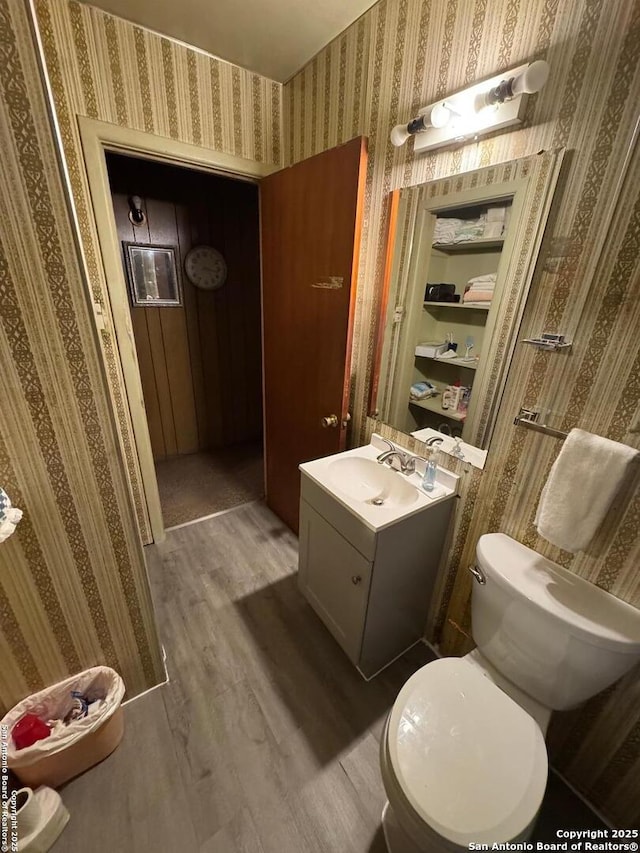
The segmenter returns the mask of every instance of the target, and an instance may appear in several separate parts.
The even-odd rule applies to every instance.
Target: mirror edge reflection
[[[458,462],[461,466],[450,469],[458,473],[467,469],[469,465],[480,470],[485,467],[487,452],[461,441],[460,446],[462,457],[452,453],[439,444],[430,446],[415,435],[403,432],[388,424],[372,416],[367,416],[366,423],[366,436],[369,437],[375,432],[403,448],[409,450],[415,455],[426,458],[431,451],[436,452],[436,464],[441,464],[442,457],[438,458],[438,454],[442,454],[450,460]],[[436,436],[438,431],[433,431]],[[449,438],[443,434],[443,438]],[[447,465],[443,467],[451,467]]]

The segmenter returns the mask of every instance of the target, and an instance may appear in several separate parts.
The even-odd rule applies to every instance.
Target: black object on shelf
[[[427,283],[426,285],[424,301],[460,302],[460,295],[455,293],[455,284],[445,283]]]

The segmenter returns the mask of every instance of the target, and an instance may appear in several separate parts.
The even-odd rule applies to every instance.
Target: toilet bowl
[[[503,534],[488,534],[479,539],[472,597],[473,634],[479,647],[463,658],[441,658],[419,669],[403,686],[388,717],[381,742],[381,774],[388,800],[381,819],[389,853],[430,853],[469,850],[469,845],[527,841],[532,832],[545,793],[548,765],[544,738],[551,710],[574,707],[615,681],[640,661],[640,611],[556,565]]]
[[[544,736],[536,721],[481,672],[477,664],[458,658],[443,658],[424,667],[412,676],[402,689],[387,720],[381,747],[382,776],[389,803],[383,825],[388,848],[395,853],[448,850],[468,850],[470,843],[526,840],[533,826],[544,795],[548,769]]]

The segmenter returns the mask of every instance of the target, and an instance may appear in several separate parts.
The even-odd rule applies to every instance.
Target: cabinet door
[[[366,613],[372,566],[350,543],[304,501],[301,501],[300,521],[299,583],[301,591],[352,661],[356,664],[359,659]]]

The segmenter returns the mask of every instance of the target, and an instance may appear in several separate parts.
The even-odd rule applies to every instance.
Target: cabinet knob
[[[358,585],[361,581],[362,580],[361,576],[357,575],[353,576],[352,576],[351,580],[354,585]]]

